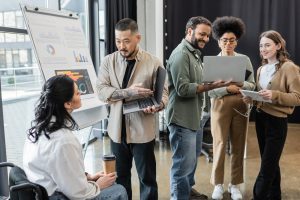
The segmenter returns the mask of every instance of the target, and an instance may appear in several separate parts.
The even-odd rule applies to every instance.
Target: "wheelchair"
[[[28,180],[24,171],[24,170],[17,166],[12,163],[6,162],[2,162],[1,164],[0,162],[0,167],[11,167],[11,169],[9,173],[9,197],[0,197],[0,200],[49,200],[49,198],[46,189],[42,186],[38,184],[33,183]]]

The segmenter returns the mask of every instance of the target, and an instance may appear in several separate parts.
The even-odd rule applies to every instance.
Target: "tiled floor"
[[[290,124],[287,140],[281,161],[282,185],[282,200],[300,200],[300,125]],[[245,166],[244,175],[245,179],[245,183],[241,185],[241,189],[244,195],[244,199],[247,200],[251,199],[254,181],[257,175],[260,163],[260,160],[258,152],[258,146],[253,123],[250,123],[247,142],[247,157],[244,162]],[[171,152],[168,143],[165,141],[158,141],[156,146],[157,176],[159,191],[159,200],[165,200],[170,199],[169,192],[169,173],[171,162]],[[196,173],[196,183],[195,188],[199,191],[209,196],[212,194],[213,187],[209,182],[212,164],[207,162],[204,156],[199,157],[199,162]],[[101,139],[89,146],[85,162],[87,171],[94,171],[101,170],[101,154],[102,150]],[[138,178],[136,174],[136,171],[133,167],[132,171],[133,199],[138,200],[139,198],[139,187]],[[229,175],[229,155],[226,158],[226,164],[225,185],[228,185]],[[230,199],[229,194],[226,192],[224,200]]]

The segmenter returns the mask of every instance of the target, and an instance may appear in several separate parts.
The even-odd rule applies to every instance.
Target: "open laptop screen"
[[[249,61],[248,62],[248,57],[244,56],[204,56],[204,57],[203,82],[213,82],[219,80],[227,81],[232,80],[232,82],[241,82],[245,80],[246,67]]]
[[[166,70],[162,67],[158,67],[156,78],[154,90],[154,97],[157,103],[160,103],[162,99],[163,94],[164,82],[165,84]]]

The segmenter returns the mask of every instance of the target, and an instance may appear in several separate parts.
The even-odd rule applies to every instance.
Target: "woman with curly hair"
[[[239,189],[238,185],[244,182],[243,175],[243,159],[248,122],[248,117],[249,109],[246,103],[243,102],[239,89],[250,90],[254,90],[255,86],[253,68],[249,58],[247,56],[248,62],[246,68],[250,75],[246,76],[245,81],[209,91],[209,95],[211,98],[211,129],[213,137],[213,164],[211,178],[211,183],[215,186],[212,195],[212,199],[223,199],[224,187],[224,170],[226,147],[228,137],[231,144],[231,178],[228,186],[228,190],[233,200],[242,199],[242,195]],[[235,52],[235,48],[237,47],[238,41],[245,31],[245,26],[242,20],[238,18],[229,16],[225,16],[216,19],[213,23],[212,30],[213,38],[216,39],[221,50],[218,56],[246,56]]]
[[[72,79],[65,75],[53,76],[45,83],[35,111],[35,118],[28,132],[28,138],[25,143],[23,161],[24,169],[27,176],[30,181],[43,186],[47,191],[50,200],[63,200],[67,199],[76,200],[92,199],[96,200],[107,199],[111,199],[120,200],[127,199],[127,194],[125,188],[120,185],[114,184],[116,179],[116,173],[105,174],[100,172],[93,175],[84,172],[84,165],[81,145],[72,131],[76,129],[77,125],[71,115],[72,111],[81,107],[80,93],[77,86]]]
[[[300,69],[292,61],[288,59],[288,54],[286,50],[286,42],[279,33],[273,30],[269,30],[261,34],[259,48],[262,61],[262,65],[257,72],[257,89],[262,97],[267,100],[271,100],[271,102],[254,102],[248,97],[244,98],[244,101],[248,103],[255,103],[257,108],[255,117],[255,123],[257,136],[261,158],[261,163],[260,170],[253,189],[254,200],[281,200],[281,188],[280,184],[281,180],[280,168],[279,163],[287,135],[287,130],[288,124],[287,115],[292,114],[295,106],[300,106]]]

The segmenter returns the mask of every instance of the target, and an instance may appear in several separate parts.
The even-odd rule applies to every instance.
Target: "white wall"
[[[139,28],[140,31],[142,35],[141,47],[151,53],[157,56],[161,61],[163,64],[163,7],[163,0],[138,0],[137,3],[137,21]]]
[[[142,38],[140,46],[147,51],[158,57],[163,64],[163,6],[163,0],[137,0],[137,21],[139,28],[140,33],[142,34]],[[156,139],[159,139],[159,127],[158,125],[162,118],[159,120],[159,116],[157,113],[156,118]]]

